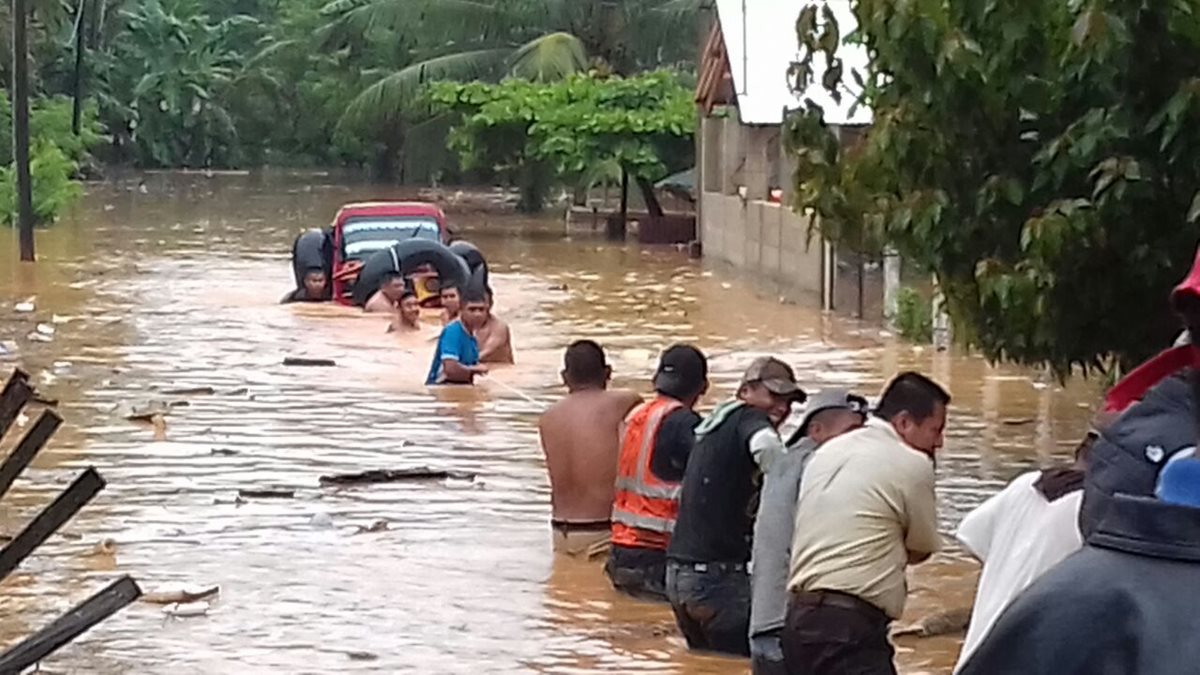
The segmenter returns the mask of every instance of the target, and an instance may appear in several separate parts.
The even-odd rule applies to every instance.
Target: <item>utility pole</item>
[[[79,137],[81,130],[82,102],[83,102],[84,56],[87,47],[86,43],[87,21],[87,0],[79,0],[78,4],[75,29],[76,33],[75,38],[74,89],[74,95],[72,117],[72,133]]]
[[[29,121],[28,62],[26,34],[28,8],[26,0],[13,0],[13,60],[12,64],[13,146],[16,167],[20,261],[32,263],[35,259],[29,154]]]

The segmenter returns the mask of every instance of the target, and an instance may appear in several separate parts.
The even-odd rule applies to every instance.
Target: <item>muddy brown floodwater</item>
[[[548,488],[534,425],[543,404],[557,397],[560,351],[572,338],[594,337],[608,348],[619,385],[646,391],[657,352],[673,341],[692,341],[712,354],[713,403],[730,393],[744,364],[759,353],[785,356],[810,387],[840,383],[872,394],[900,367],[927,370],[952,390],[956,400],[938,472],[941,525],[949,533],[965,511],[1023,470],[1068,455],[1085,424],[1094,386],[1078,382],[1064,390],[1024,371],[992,368],[979,359],[912,348],[865,327],[781,299],[713,263],[692,261],[674,249],[609,244],[590,234],[565,235],[561,222],[475,212],[452,213],[453,222],[491,261],[500,314],[511,322],[519,364],[496,372],[475,389],[432,391],[421,385],[431,357],[430,334],[405,341],[384,334],[385,321],[346,308],[276,305],[291,285],[290,242],[299,229],[325,225],[343,201],[404,195],[318,175],[230,176],[146,175],[92,186],[77,213],[38,235],[38,264],[16,266],[15,235],[0,230],[0,366],[22,365],[46,394],[59,398],[66,425],[0,507],[0,528],[12,534],[83,467],[96,465],[109,487],[0,588],[0,642],[10,643],[124,572],[134,575],[146,590],[221,585],[221,594],[206,617],[168,619],[157,605],[134,604],[43,664],[51,672],[123,673],[386,672],[437,673],[743,673],[744,662],[688,654],[666,608],[621,598],[610,590],[598,565],[558,560],[551,555]],[[976,571],[960,550],[951,547],[912,573],[911,617],[970,603]],[[324,473],[421,466],[477,472],[478,479],[325,490],[317,482]],[[901,639],[898,657],[905,673],[948,673],[959,638]],[[186,398],[166,416],[165,432],[124,420],[122,405]],[[239,488],[293,488],[294,499],[235,501]],[[287,354],[334,358],[335,369],[284,368]],[[164,389],[213,386],[214,395],[166,396]],[[13,307],[29,297],[37,308],[29,314]],[[383,519],[387,530],[355,533]],[[38,323],[53,337],[37,341]]]

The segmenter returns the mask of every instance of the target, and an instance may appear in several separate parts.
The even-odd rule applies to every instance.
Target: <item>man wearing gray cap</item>
[[[734,400],[720,404],[696,429],[696,443],[685,469],[676,522],[667,551],[667,593],[679,628],[691,649],[749,656],[748,631],[750,608],[750,581],[747,573],[761,476],[784,455],[785,447],[776,429],[791,412],[791,405],[806,400],[790,366],[778,359],[764,356],[755,360],[745,373]]]
[[[864,425],[868,408],[866,400],[843,389],[827,389],[809,399],[799,427],[788,442],[788,452],[774,464],[766,475],[754,530],[750,627],[750,646],[753,675],[781,675],[786,673],[781,638],[787,612],[790,545],[794,529],[796,504],[804,469],[813,453],[827,441]]]

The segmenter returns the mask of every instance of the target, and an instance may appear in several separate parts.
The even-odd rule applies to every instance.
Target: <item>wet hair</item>
[[[907,413],[918,422],[922,422],[930,417],[935,411],[938,405],[947,406],[952,398],[942,387],[927,377],[919,373],[908,371],[897,375],[887,386],[875,411],[876,416],[889,420],[902,413]]]
[[[312,266],[305,269],[302,276],[306,277],[311,274],[318,274],[326,275],[324,268],[316,266]]]
[[[474,303],[487,303],[487,296],[484,289],[469,287],[460,289],[460,296],[462,305]]]
[[[417,295],[415,290],[411,285],[406,285],[401,295],[400,300],[403,300],[411,297],[415,298]]]
[[[607,378],[607,365],[605,355],[599,344],[591,340],[583,339],[571,343],[566,350],[564,357],[564,369],[566,379],[576,384],[603,384]]]
[[[443,293],[450,290],[455,290],[461,293],[462,291],[458,284],[452,281],[448,281],[439,287],[439,294]]]

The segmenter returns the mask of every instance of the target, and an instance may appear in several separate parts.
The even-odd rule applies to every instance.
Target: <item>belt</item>
[[[885,612],[875,605],[851,594],[835,591],[818,590],[814,591],[804,591],[792,590],[791,595],[792,601],[798,604],[808,606],[825,606],[851,610],[870,616],[885,623],[892,621]]]
[[[606,520],[594,521],[572,521],[552,520],[551,523],[553,529],[563,534],[567,534],[575,532],[597,532],[606,531],[611,529],[611,521]]]
[[[700,573],[713,572],[726,573],[747,571],[748,567],[746,563],[707,562],[701,563],[697,563],[677,561],[672,561],[677,565],[685,569],[689,569]]]

